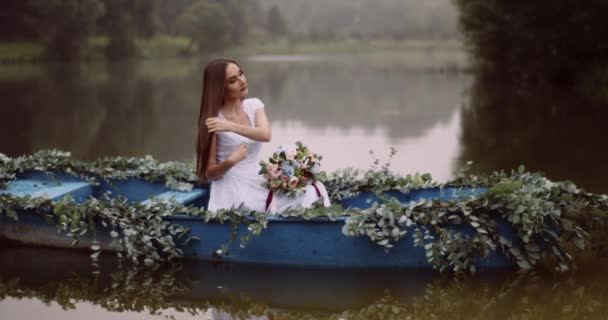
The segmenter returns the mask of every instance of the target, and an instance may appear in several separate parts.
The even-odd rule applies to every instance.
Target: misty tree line
[[[458,12],[451,0],[330,0],[259,0],[266,8],[275,5],[279,6],[284,18],[289,24],[290,36],[297,39],[304,38],[325,41],[348,38],[365,40],[384,39],[396,41],[418,39],[460,39],[460,32],[458,26]]]
[[[67,60],[78,58],[87,48],[88,40],[93,36],[106,36],[109,40],[105,54],[112,59],[138,55],[135,40],[149,38],[158,33],[176,36],[186,36],[192,40],[191,47],[203,51],[212,51],[241,45],[248,41],[266,41],[285,37],[291,42],[306,41],[329,41],[341,39],[388,39],[392,40],[454,38],[459,36],[456,20],[457,14],[451,0],[427,0],[423,2],[408,0],[293,0],[286,1],[271,0],[4,0],[0,14],[0,41],[35,41],[45,44],[46,51],[52,58]]]
[[[149,38],[158,33],[179,36],[188,36],[192,41],[192,45],[203,51],[219,50],[230,46],[243,44],[250,33],[254,32],[262,36],[275,37],[288,32],[277,7],[264,10],[256,0],[66,0],[4,0],[0,17],[0,41],[35,41],[44,43],[49,58],[64,60],[78,59],[86,49],[92,36],[107,36],[108,40],[105,55],[112,59],[136,56],[138,54],[135,40]]]

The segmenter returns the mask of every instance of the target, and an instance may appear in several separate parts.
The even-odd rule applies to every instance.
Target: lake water
[[[415,50],[406,52],[353,54],[237,57],[249,77],[250,95],[262,99],[271,123],[273,138],[262,150],[262,158],[269,156],[279,145],[300,140],[324,157],[323,166],[328,172],[344,167],[369,168],[373,160],[369,152],[386,161],[391,146],[398,150],[391,167],[401,173],[431,173],[437,181],[450,180],[463,162],[472,161],[477,172],[516,168],[521,163],[556,180],[570,179],[588,191],[608,193],[608,149],[603,137],[608,108],[588,108],[580,94],[557,89],[540,91],[513,89],[499,81],[483,79],[471,72],[464,51]],[[469,319],[473,318],[518,319],[604,319],[608,306],[608,284],[604,279],[605,264],[595,258],[583,257],[580,272],[564,275],[542,274],[521,276],[488,274],[469,281],[446,280],[428,273],[395,271],[371,272],[355,271],[262,269],[239,266],[182,265],[180,270],[142,271],[122,270],[109,263],[101,275],[93,275],[85,256],[42,249],[8,248],[0,249],[0,319],[40,318],[51,319],[123,319],[127,318],[230,319],[242,315],[248,318],[275,319],[389,319]],[[95,159],[105,156],[141,156],[149,154],[162,161],[192,161],[201,90],[203,60],[150,60],[141,62],[75,65],[34,65],[0,66],[0,153],[15,156],[52,148],[70,151],[76,159]]]
[[[556,180],[569,179],[590,191],[607,193],[608,151],[605,147],[603,125],[608,108],[585,108],[586,102],[574,93],[538,91],[523,92],[495,82],[480,79],[470,72],[465,53],[455,50],[415,50],[406,52],[359,54],[292,56],[238,56],[248,76],[251,95],[264,101],[274,137],[262,150],[262,159],[268,157],[279,145],[300,140],[324,157],[323,165],[327,172],[346,167],[369,168],[373,160],[368,151],[373,150],[378,158],[386,161],[391,146],[398,151],[392,162],[392,168],[401,173],[431,173],[436,180],[443,181],[452,178],[463,162],[472,161],[477,172],[517,168],[521,163]],[[142,62],[76,65],[25,65],[0,67],[0,152],[13,156],[32,153],[41,149],[55,148],[72,152],[74,158],[93,159],[105,156],[141,156],[149,154],[162,161],[176,160],[193,161],[196,126],[200,102],[203,60],[148,60]]]
[[[184,262],[180,265],[156,270],[119,268],[111,257],[101,255],[100,269],[91,268],[87,254],[66,250],[3,246],[0,250],[0,318],[6,319],[259,319],[604,319],[608,308],[608,285],[604,276],[607,264],[589,256],[579,258],[579,271],[566,274],[557,274],[539,271],[522,274],[511,272],[495,272],[481,273],[470,279],[452,279],[439,276],[433,271],[407,270],[349,270],[274,268],[265,266],[235,265]]]
[[[373,160],[368,151],[374,150],[380,159],[387,159],[391,146],[400,151],[394,160],[394,168],[402,173],[429,172],[443,181],[451,176],[459,156],[460,110],[466,98],[463,93],[471,81],[471,75],[441,72],[441,68],[456,68],[464,63],[464,56],[461,52],[436,53],[415,52],[406,54],[307,56],[257,56],[240,58],[249,80],[251,96],[260,98],[265,104],[272,128],[273,139],[263,147],[262,158],[266,158],[280,145],[300,140],[324,157],[323,165],[328,172],[345,167],[369,168]],[[122,64],[75,66],[71,69],[61,66],[31,71],[31,75],[18,76],[20,67],[7,67],[4,76],[0,70],[0,93],[2,97],[2,129],[0,137],[0,151],[12,156],[33,152],[40,149],[55,148],[70,151],[75,158],[90,159],[113,155],[141,156],[149,154],[160,160],[194,160],[194,140],[200,101],[203,63],[198,60],[165,60]]]

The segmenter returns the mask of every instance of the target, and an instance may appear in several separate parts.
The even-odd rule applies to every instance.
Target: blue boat
[[[221,257],[222,261],[237,263],[247,263],[267,265],[325,268],[383,268],[432,269],[432,265],[427,261],[424,248],[415,245],[412,238],[413,228],[388,252],[365,236],[349,237],[341,233],[346,217],[341,217],[333,221],[328,218],[303,219],[295,218],[270,217],[267,228],[258,236],[253,236],[244,248],[237,241],[230,243],[230,254]],[[206,206],[209,193],[207,188],[196,188],[188,192],[181,192],[169,189],[163,185],[132,178],[94,185],[64,173],[49,174],[35,171],[21,174],[0,192],[21,196],[43,196],[57,200],[69,195],[78,203],[92,197],[99,197],[108,191],[114,196],[121,196],[133,202],[144,202],[156,199],[173,199],[185,205]],[[40,215],[21,211],[17,222],[5,216],[0,216],[0,237],[26,244],[68,248],[89,248],[93,239],[89,236],[72,246],[73,239],[57,231],[57,227]],[[202,218],[183,215],[174,215],[167,218],[170,222],[191,228],[190,235],[201,238],[183,245],[184,256],[189,259],[202,260],[218,259],[216,252],[224,244],[230,242],[232,224],[228,223],[207,223]],[[392,192],[386,193],[404,203],[423,198],[448,200],[460,197],[474,197],[486,191],[482,188],[474,189],[448,187],[416,190],[406,193]],[[479,269],[513,268],[514,264],[498,251],[491,251],[490,255],[476,262]],[[376,197],[372,192],[365,192],[341,202],[341,206],[364,208],[371,206]],[[99,225],[96,235],[102,249],[112,251],[110,229]],[[473,228],[462,225],[452,225],[454,231],[473,235]],[[512,232],[507,224],[498,226],[503,234]],[[239,235],[247,234],[247,229],[244,225],[238,231]]]

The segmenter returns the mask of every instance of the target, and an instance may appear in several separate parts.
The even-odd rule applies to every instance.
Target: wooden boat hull
[[[336,268],[390,268],[431,269],[432,265],[428,263],[423,247],[415,246],[412,238],[413,228],[388,252],[365,236],[349,237],[341,233],[345,218],[340,218],[334,221],[324,218],[308,220],[291,218],[269,218],[268,227],[258,236],[252,236],[244,248],[240,246],[239,237],[247,233],[246,225],[240,225],[237,237],[231,244],[227,253],[218,258],[217,251],[231,240],[231,223],[205,223],[202,218],[179,215],[168,217],[169,221],[191,228],[190,234],[201,239],[182,246],[186,258],[197,260],[220,260],[228,262],[307,267]],[[200,189],[182,193],[169,190],[161,185],[133,179],[118,181],[112,185],[104,184],[100,186],[81,186],[79,180],[59,173],[56,177],[68,184],[72,182],[78,183],[73,189],[65,190],[60,194],[54,194],[52,199],[59,199],[69,194],[79,201],[86,199],[86,195],[95,196],[111,189],[114,195],[122,195],[134,201],[145,201],[149,197],[161,197],[175,196],[182,203],[202,206],[206,205],[208,190]],[[72,245],[72,239],[57,231],[57,227],[38,214],[27,212],[20,212],[18,222],[4,216],[0,217],[0,237],[27,244],[66,248],[89,248],[92,244],[92,235],[85,236],[78,244]],[[447,188],[449,189],[426,189],[405,194],[393,193],[392,195],[405,203],[420,197],[448,199],[458,196],[479,194],[485,190]],[[513,264],[501,252],[492,251],[489,256],[478,261],[478,267],[483,269],[512,268]],[[343,202],[343,206],[368,207],[375,197],[372,193],[364,193],[356,197]],[[111,250],[109,229],[99,225],[95,238],[104,250]],[[22,184],[28,180],[30,185],[40,185],[48,178],[42,173],[29,173],[18,177]],[[454,231],[471,234],[475,231],[469,226],[453,226]],[[9,188],[1,192],[16,192],[15,187],[9,184]]]

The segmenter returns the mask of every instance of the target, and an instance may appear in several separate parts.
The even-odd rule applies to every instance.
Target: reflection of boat
[[[243,249],[238,243],[232,243],[229,255],[222,257],[223,261],[310,267],[377,268],[406,268],[429,269],[433,267],[428,263],[423,248],[414,246],[412,236],[413,232],[409,232],[388,252],[364,236],[348,237],[341,233],[345,217],[332,221],[327,218],[303,219],[270,217],[268,227],[258,236],[253,236]],[[45,194],[52,199],[59,199],[70,194],[76,202],[81,202],[91,196],[98,197],[110,190],[114,196],[122,195],[131,201],[149,201],[149,198],[173,199],[186,205],[206,206],[208,189],[196,188],[189,192],[179,192],[168,189],[162,185],[134,179],[116,180],[111,185],[104,182],[96,187],[66,174],[55,174],[53,179],[40,172],[30,172],[19,176],[16,180],[10,182],[3,193],[38,196]],[[22,211],[17,222],[4,216],[0,218],[0,236],[28,244],[62,247],[71,247],[72,239],[57,232],[56,226],[47,222],[43,216]],[[206,223],[201,218],[182,215],[173,215],[167,220],[191,228],[191,234],[198,237],[201,241],[192,241],[183,247],[185,256],[198,260],[214,260],[216,251],[223,245],[230,242],[232,225],[228,223]],[[389,193],[403,202],[423,198],[449,199],[455,197],[476,195],[484,189],[468,189],[445,188],[413,191],[407,194]],[[477,262],[479,268],[509,268],[513,264],[498,252],[492,251],[489,256]],[[376,195],[372,193],[363,193],[340,203],[346,207],[367,207]],[[109,249],[110,237],[108,228],[99,225],[96,238],[104,249]],[[462,225],[449,226],[456,232],[471,234],[475,231]],[[84,239],[75,245],[86,249],[91,244]],[[244,226],[237,231],[242,236],[248,232]],[[54,180],[61,180],[60,185]]]
[[[72,296],[68,298],[90,301],[97,304],[111,296],[117,303],[126,303],[136,295],[139,302],[145,304],[146,299],[155,304],[162,302],[166,308],[176,306],[201,308],[208,305],[239,304],[244,297],[252,302],[282,309],[331,310],[340,310],[365,306],[387,291],[394,297],[405,300],[423,296],[428,285],[442,280],[441,276],[431,270],[407,270],[389,269],[377,270],[286,267],[243,264],[216,263],[200,261],[184,261],[177,267],[162,268],[158,270],[119,268],[113,255],[102,255],[98,261],[100,275],[93,275],[94,268],[89,264],[88,256],[74,251],[51,248],[28,248],[21,246],[0,246],[0,281],[19,279],[19,290],[29,289],[41,291],[47,288],[58,291],[57,284],[65,285],[73,295],[83,294],[87,297]],[[492,272],[479,274],[474,283],[498,283],[511,273]],[[156,295],[162,292],[162,297]]]
[[[215,264],[198,261],[183,261],[182,267],[164,266],[156,270],[148,268],[118,268],[113,255],[100,255],[100,274],[93,274],[87,256],[74,251],[49,248],[0,247],[0,292],[5,301],[12,301],[6,311],[14,310],[49,318],[52,308],[33,308],[32,300],[68,309],[70,318],[90,317],[92,309],[102,308],[107,311],[123,313],[110,315],[106,318],[148,318],[147,312],[167,318],[190,318],[186,311],[196,318],[203,318],[210,313],[226,315],[223,319],[430,319],[473,318],[480,319],[529,319],[531,309],[544,319],[606,319],[605,294],[607,286],[603,276],[606,268],[605,261],[594,258],[578,272],[557,277],[552,273],[535,272],[518,274],[490,271],[462,281],[442,277],[429,271],[409,270],[388,270],[320,269],[254,266],[242,264]],[[573,301],[579,302],[578,308],[569,309]],[[95,311],[96,318],[105,318],[99,311]],[[128,317],[133,310],[139,314]]]

